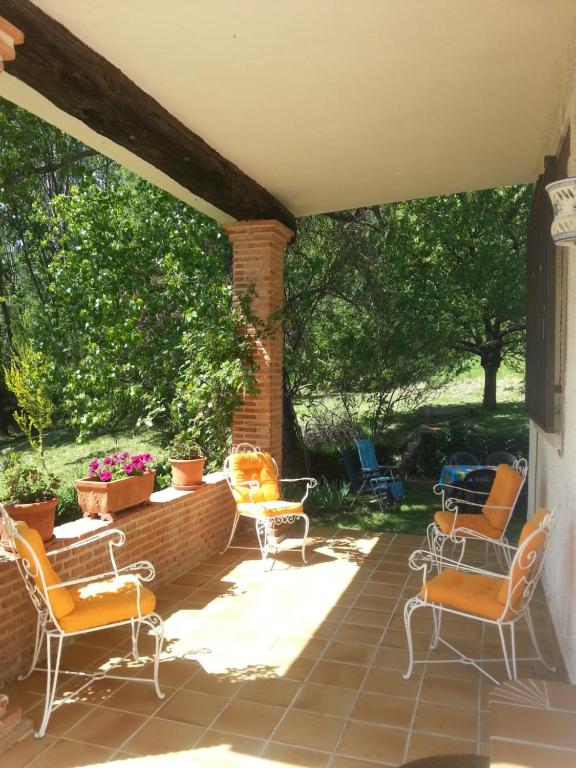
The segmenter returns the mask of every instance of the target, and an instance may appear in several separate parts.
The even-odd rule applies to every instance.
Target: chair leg
[[[414,664],[414,654],[411,624],[411,618],[413,613],[421,604],[417,597],[408,600],[404,608],[404,614],[405,628],[408,646],[409,658],[408,668],[405,674],[403,675],[404,679],[409,679],[412,673]]]
[[[131,621],[132,650],[133,658],[135,662],[139,662],[138,638],[140,627],[140,622],[136,619],[132,618]]]
[[[513,677],[512,668],[510,663],[503,625],[500,622],[496,625],[498,626],[505,664],[507,673],[510,680],[514,679]]]
[[[429,648],[434,651],[437,648],[440,637],[441,626],[442,620],[442,612],[437,608],[433,607],[433,631]]]
[[[270,552],[271,546],[271,534],[270,527],[272,523],[272,518],[256,518],[255,522],[257,535],[261,554],[263,561],[266,561]]]
[[[36,738],[42,738],[45,734],[52,710],[57,688],[60,665],[63,636],[58,634],[57,641],[56,657],[55,659],[54,668],[52,668],[52,635],[46,632],[47,666],[47,670],[45,704],[42,721],[38,731],[35,734]]]
[[[459,566],[462,562],[465,554],[467,538],[464,535],[461,540],[461,550],[460,555],[457,562]]]
[[[302,546],[302,558],[304,563],[308,562],[306,555],[306,548],[309,531],[310,523],[308,515],[302,512],[301,516],[304,520],[305,524],[304,536]]]
[[[532,643],[538,657],[541,662],[549,671],[556,672],[557,668],[553,665],[549,664],[544,657],[538,642],[529,606],[528,606],[525,613],[526,622]]]
[[[32,660],[28,671],[24,674],[18,676],[18,680],[25,680],[31,675],[35,668],[38,660],[43,639],[44,639],[45,627],[45,614],[38,614],[37,619],[36,628],[35,643]]]
[[[511,650],[512,671],[514,680],[518,679],[517,678],[517,667],[516,648],[515,627],[515,623],[513,620],[510,624]]]
[[[238,512],[236,512],[234,520],[229,538],[225,548],[221,550],[220,554],[224,553],[230,546],[234,537],[240,516]]]
[[[155,634],[155,641],[154,676],[154,685],[157,696],[161,699],[165,698],[165,694],[161,690],[159,686],[159,677],[158,679],[160,656],[161,655],[164,641],[164,624],[162,619],[159,615],[154,613],[148,617],[151,621],[149,622]]]

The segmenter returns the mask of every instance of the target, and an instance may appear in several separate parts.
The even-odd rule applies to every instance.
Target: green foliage
[[[204,457],[204,451],[191,431],[182,431],[172,439],[168,447],[168,451],[171,458],[179,460],[192,460]]]
[[[306,503],[307,511],[312,517],[324,513],[331,513],[335,514],[348,506],[350,502],[349,495],[350,491],[350,487],[349,483],[343,480],[329,480],[323,476],[316,487],[310,491],[310,495]]]
[[[51,295],[61,311],[58,332],[46,341],[60,373],[63,405],[83,437],[99,428],[164,426],[169,432],[190,428],[197,434],[212,459],[220,461],[226,451],[232,415],[243,393],[252,387],[254,378],[250,345],[240,331],[245,318],[242,303],[233,303],[228,276],[229,246],[217,225],[163,192],[118,170],[116,180],[103,190],[93,180],[70,190],[69,194],[55,202],[52,236],[59,247],[51,267]]]
[[[2,478],[5,499],[21,504],[44,501],[54,497],[59,486],[59,480],[41,467],[24,462],[17,453],[9,453],[4,461]]]
[[[11,361],[10,366],[4,368],[4,374],[6,385],[15,397],[20,409],[14,413],[14,419],[36,454],[39,462],[44,466],[44,433],[52,424],[53,404],[47,386],[48,366],[45,357],[41,352],[33,350],[29,344],[22,344],[17,349]]]

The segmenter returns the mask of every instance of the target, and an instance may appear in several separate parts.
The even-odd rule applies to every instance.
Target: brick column
[[[283,287],[284,255],[286,246],[294,233],[277,220],[240,221],[226,228],[226,232],[233,246],[233,285],[235,293],[242,294],[254,284],[255,292],[252,302],[252,312],[264,322],[268,322],[271,313],[283,307]],[[272,454],[280,466],[282,457],[282,392],[283,338],[281,324],[277,321],[272,335],[255,339],[255,350],[259,368],[257,376],[259,394],[247,397],[233,418],[233,444],[249,442]]]

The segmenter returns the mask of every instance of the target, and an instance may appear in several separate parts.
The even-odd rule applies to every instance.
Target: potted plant
[[[112,521],[114,513],[148,501],[152,493],[156,473],[152,468],[153,457],[148,453],[131,455],[123,450],[113,454],[91,460],[88,470],[89,477],[75,481],[79,504],[85,516],[99,516],[102,520]]]
[[[59,485],[59,480],[53,475],[44,469],[24,462],[18,454],[10,453],[4,463],[3,470],[3,481],[8,501],[4,503],[5,509],[12,519],[26,522],[31,527],[37,529],[45,543],[53,538],[56,508],[58,500],[55,493]]]
[[[53,405],[46,383],[49,379],[49,370],[43,355],[25,343],[16,348],[10,366],[4,368],[5,384],[15,397],[20,409],[13,414],[15,421],[25,436],[35,456],[35,464],[27,463],[14,453],[9,454],[4,464],[3,474],[5,506],[8,513],[14,520],[22,520],[39,531],[44,541],[52,540],[55,520],[55,512],[58,500],[55,493],[60,483],[48,469],[44,455],[44,431],[52,425]]]
[[[193,435],[187,432],[180,432],[171,442],[169,446],[169,459],[172,470],[172,484],[175,489],[182,490],[189,490],[201,485],[205,461],[202,449]]]

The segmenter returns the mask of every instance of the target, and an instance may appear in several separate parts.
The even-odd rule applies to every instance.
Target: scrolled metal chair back
[[[508,595],[504,615],[520,616],[527,608],[540,579],[550,538],[557,516],[556,510],[546,511],[537,527],[529,534],[518,548],[509,571],[508,582]]]
[[[14,560],[24,583],[25,587],[32,602],[39,614],[51,619],[54,624],[59,625],[53,614],[51,606],[47,596],[47,585],[44,572],[36,554],[31,546],[19,533],[14,521],[8,514],[4,506],[0,503],[0,514],[2,525],[9,548],[9,554]],[[22,556],[21,551],[29,553],[28,557]]]

